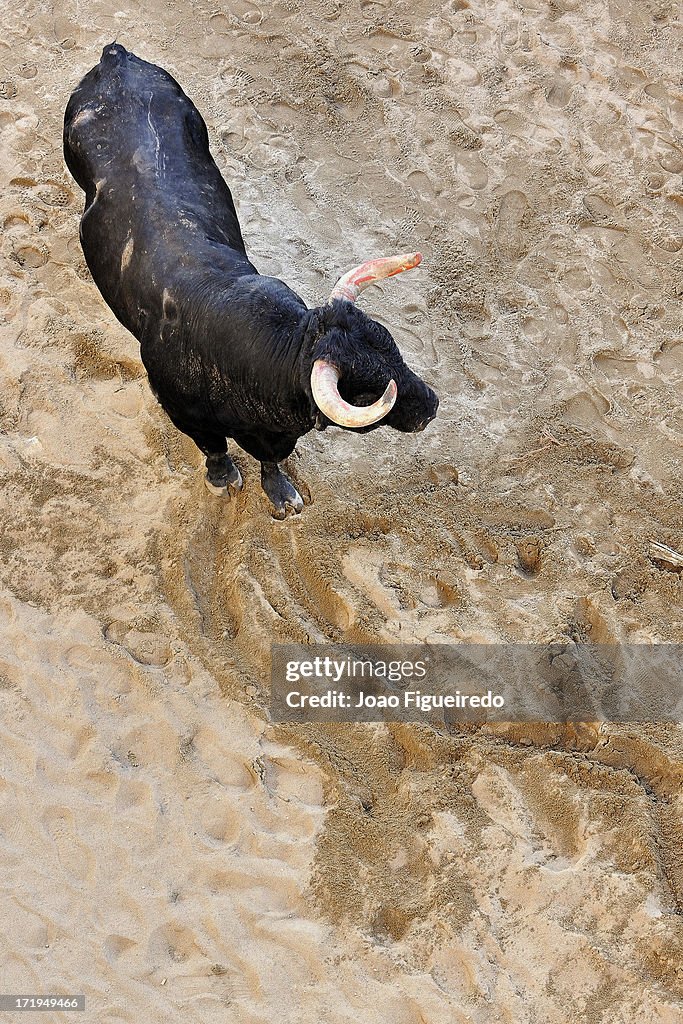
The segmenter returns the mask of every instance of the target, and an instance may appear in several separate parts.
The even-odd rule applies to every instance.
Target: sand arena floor
[[[652,541],[682,550],[681,172],[680,11],[666,0],[452,0],[444,4],[316,1],[109,4],[37,1],[3,5],[0,45],[0,159],[2,223],[0,389],[0,853],[0,990],[85,992],[88,1022],[479,1024],[679,1024],[683,1019],[682,737],[679,726],[524,726],[443,731],[417,726],[272,727],[265,702],[272,641],[530,641],[669,642],[683,639],[682,574],[651,557]],[[89,277],[77,240],[82,195],[62,164],[61,121],[69,93],[113,38],[172,72],[204,113],[217,161],[234,193],[249,254],[261,271],[282,277],[314,306],[341,272],[367,256],[420,248],[423,266],[364,293],[363,308],[390,327],[407,360],[441,394],[440,416],[422,435],[324,433],[303,438],[290,468],[314,502],[284,525],[270,518],[253,460],[237,455],[246,488],[228,504],[206,494],[198,451],[170,425],[149,391],[135,341],[115,322]]]

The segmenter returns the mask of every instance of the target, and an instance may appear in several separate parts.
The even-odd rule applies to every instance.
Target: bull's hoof
[[[243,480],[240,471],[229,458],[227,456],[220,465],[210,464],[207,459],[207,472],[204,479],[205,485],[212,494],[219,496],[228,495],[231,488],[235,491],[240,491],[243,486]]]
[[[303,499],[290,480],[277,464],[263,464],[261,474],[261,480],[263,489],[273,506],[272,516],[279,520],[283,520],[291,514],[299,514],[303,508],[304,504]]]

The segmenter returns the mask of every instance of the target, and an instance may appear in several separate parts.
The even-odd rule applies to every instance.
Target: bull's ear
[[[313,361],[324,360],[342,368],[345,362],[348,362],[349,354],[349,345],[347,332],[336,326],[325,331],[315,342],[312,354]]]
[[[318,344],[321,339],[326,333],[330,325],[329,310],[324,307],[317,307],[308,311],[308,317],[305,323],[302,340],[303,344],[303,350],[313,358],[317,358],[317,350]]]

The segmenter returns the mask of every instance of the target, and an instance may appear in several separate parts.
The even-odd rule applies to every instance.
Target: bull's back
[[[64,117],[64,150],[67,166],[87,196],[80,234],[85,256],[98,288],[119,319],[139,337],[139,309],[158,306],[169,280],[193,263],[197,267],[224,263],[228,272],[233,262],[243,273],[255,270],[248,262],[232,197],[210,153],[207,129],[201,115],[173,77],[162,69],[138,58],[117,43],[104,48],[100,62],[86,75],[71,96]]]

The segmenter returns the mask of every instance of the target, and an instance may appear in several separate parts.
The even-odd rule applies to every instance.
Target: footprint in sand
[[[47,180],[46,182],[37,184],[36,192],[40,199],[48,205],[62,208],[70,205],[74,198],[73,192],[65,185],[57,181],[51,180]]]
[[[420,199],[427,201],[431,201],[435,196],[440,194],[442,189],[437,180],[431,180],[429,176],[422,171],[416,170],[408,174],[407,181],[408,185],[412,188]]]
[[[491,564],[497,563],[501,555],[499,542],[493,534],[482,527],[471,532],[466,530],[453,533],[453,537],[459,548],[465,563],[472,569],[479,570],[483,568],[486,563]]]
[[[683,154],[672,148],[668,149],[657,158],[662,168],[669,173],[676,174],[683,172]]]
[[[13,253],[14,258],[22,268],[37,269],[43,266],[49,261],[50,255],[50,251],[47,246],[42,243],[36,244],[25,244],[17,246]]]
[[[42,182],[27,176],[19,176],[12,179],[9,184],[12,188],[17,189],[22,197],[34,204],[36,197],[46,205],[58,208],[67,208],[74,200],[74,192],[64,183],[55,179],[47,179]]]
[[[129,628],[124,622],[114,621],[105,630],[106,639],[121,646],[138,664],[160,667],[167,665],[173,656],[170,646],[162,635],[149,632],[144,632]]]
[[[234,843],[239,837],[242,821],[235,809],[235,805],[225,800],[225,791],[218,789],[206,797],[201,805],[196,809],[198,830],[212,846]]]
[[[259,6],[246,0],[233,0],[230,5],[230,15],[217,13],[210,17],[209,24],[212,31],[216,33],[230,35],[234,30],[234,18],[245,25],[258,26],[263,20],[264,16],[263,12]]]
[[[400,596],[402,607],[415,608],[421,606],[428,608],[439,609],[460,604],[461,596],[456,581],[448,574],[421,572],[403,563],[387,563],[380,572],[380,581],[397,592]]]
[[[393,99],[401,94],[402,88],[399,78],[390,74],[388,71],[373,73],[369,80],[370,87],[375,96],[380,99]]]
[[[460,150],[457,155],[457,175],[461,182],[476,191],[484,189],[488,183],[488,169],[478,153],[474,152],[467,152]]]
[[[228,15],[221,13],[216,13],[209,18],[209,26],[211,31],[215,33],[228,35],[232,32],[232,27],[230,18]]]
[[[118,790],[116,796],[116,813],[139,811],[146,815],[154,814],[154,796],[152,788],[148,783],[127,777],[120,777],[118,783]]]
[[[95,869],[95,859],[93,853],[74,835],[74,816],[68,808],[54,806],[47,808],[42,817],[43,827],[54,843],[56,848],[59,862],[65,873],[73,880],[77,882],[83,882],[93,880]]]
[[[617,223],[617,215],[614,207],[611,203],[599,196],[594,194],[590,194],[583,197],[583,205],[587,214],[588,224],[594,224],[606,227],[614,227]]]
[[[19,227],[25,225],[30,225],[30,220],[27,214],[20,210],[14,209],[7,213],[3,220],[3,230],[7,231],[14,227]]]
[[[371,21],[376,19],[385,17],[388,4],[379,2],[376,0],[360,0],[360,9],[362,17]]]
[[[520,191],[514,190],[507,193],[502,197],[496,217],[494,229],[494,237],[499,253],[510,259],[518,258],[526,251],[528,244],[525,228],[531,212],[526,196]]]
[[[252,26],[258,25],[264,20],[264,14],[262,9],[256,4],[247,0],[232,0],[230,7],[232,14],[239,19],[242,23]]]
[[[188,928],[175,923],[169,923],[154,930],[151,934],[148,941],[148,952],[153,959],[166,964],[170,963],[185,963],[192,957],[200,955],[200,951],[196,943],[194,933]]]
[[[11,913],[4,921],[4,935],[6,947],[18,950],[22,947],[37,951],[45,949],[50,943],[56,928],[49,918],[20,905],[15,901]]]
[[[520,571],[524,576],[531,577],[537,575],[541,567],[541,557],[544,545],[540,538],[533,536],[529,536],[517,542],[516,546]]]
[[[249,761],[231,748],[229,738],[207,726],[201,726],[192,736],[192,754],[197,764],[201,764],[205,770],[220,786],[243,795],[253,790],[258,781],[253,768]],[[226,823],[226,835],[232,827]]]
[[[546,99],[549,105],[556,108],[563,108],[568,104],[571,98],[573,87],[570,83],[560,77],[556,77],[546,89]]]
[[[120,958],[137,947],[137,943],[133,940],[119,935],[109,935],[103,945],[103,949],[104,955],[109,964],[116,965]]]
[[[54,18],[53,29],[54,38],[62,49],[67,50],[72,50],[80,40],[81,35],[78,23],[60,15]]]

